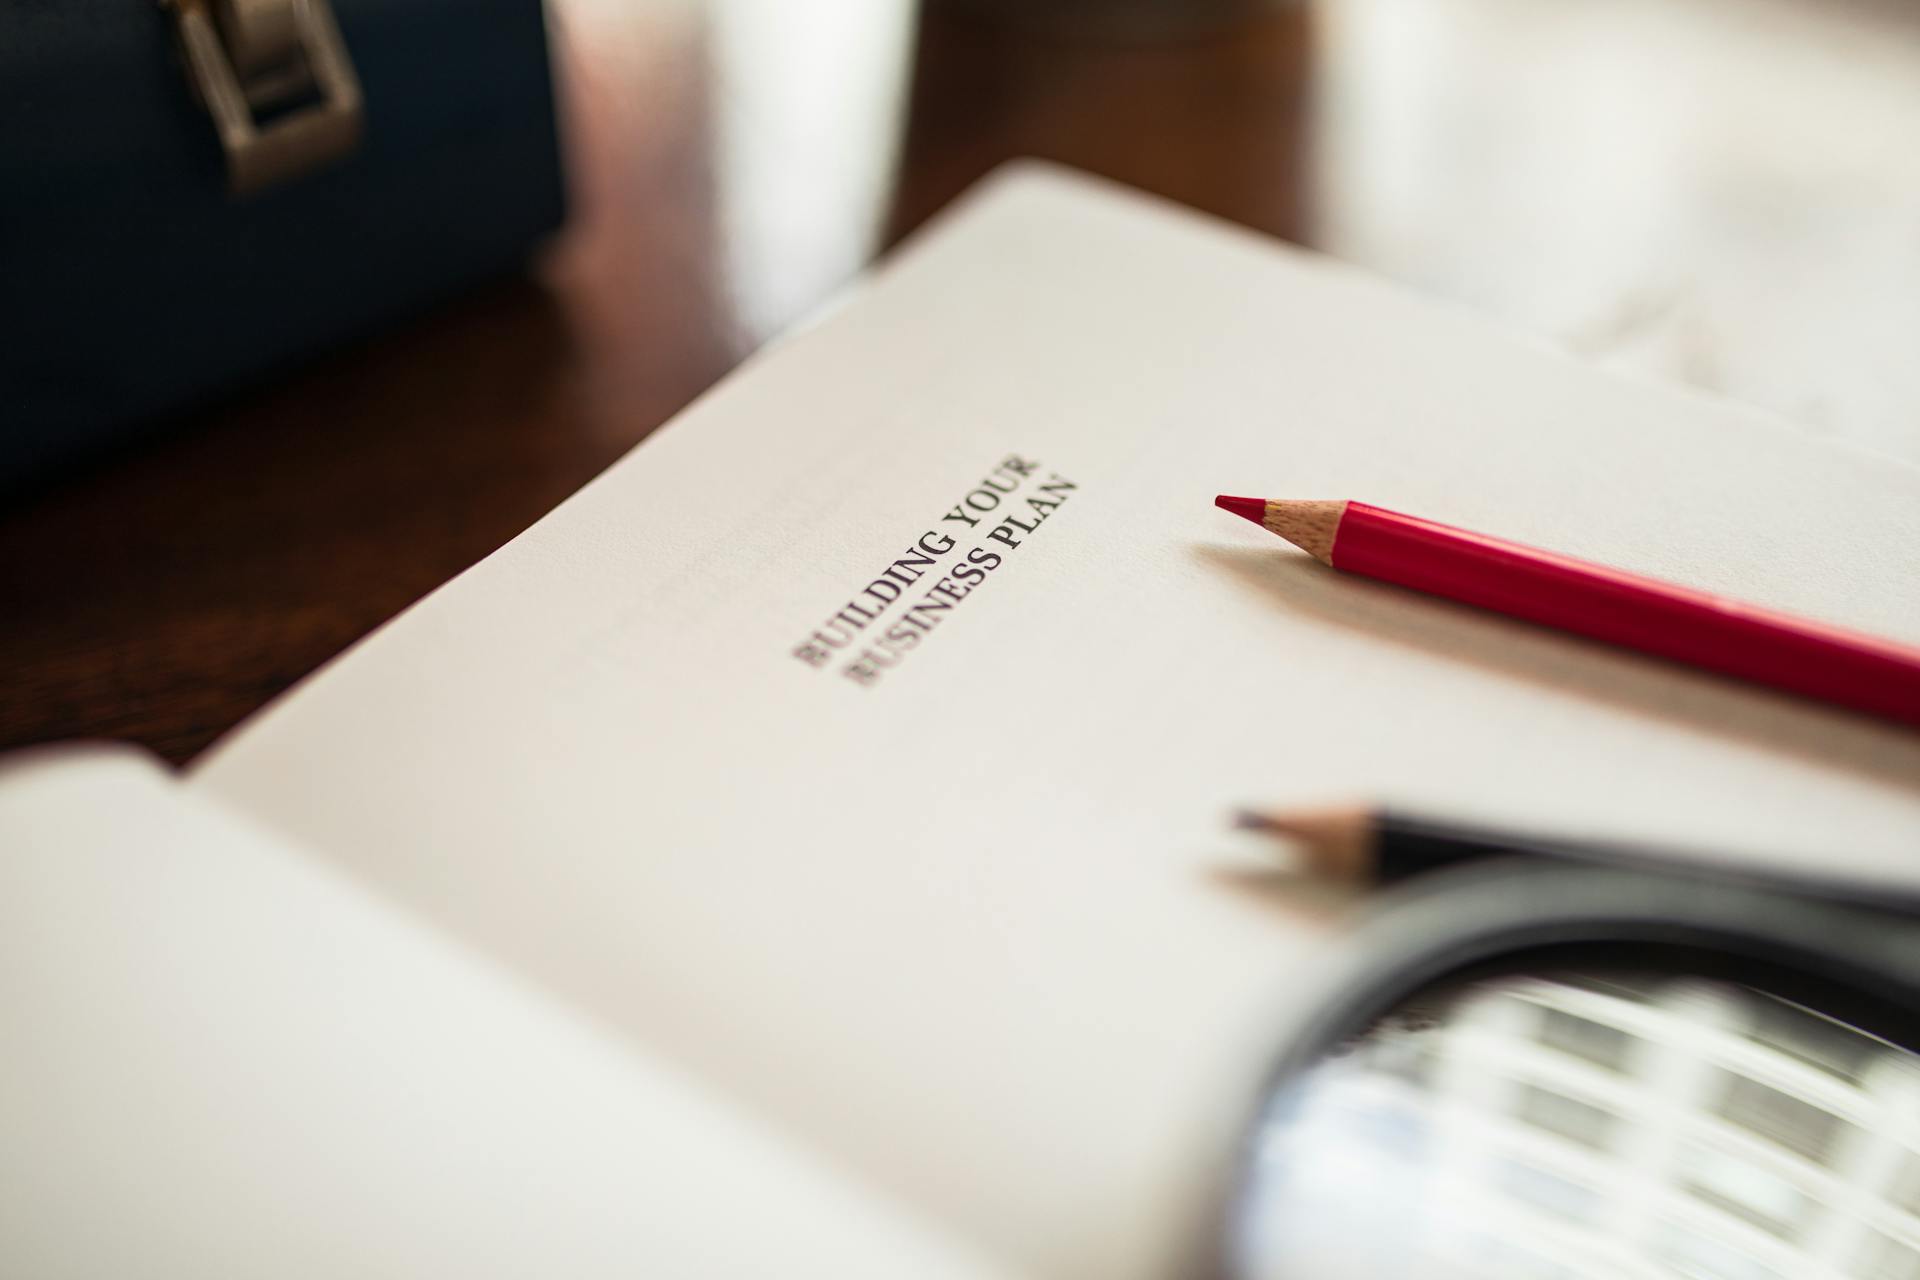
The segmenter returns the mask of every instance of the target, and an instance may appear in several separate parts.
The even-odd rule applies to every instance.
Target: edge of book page
[[[0,1177],[11,1189],[0,1211],[0,1271],[182,1276],[255,1270],[288,1276],[453,1274],[504,1277],[551,1271],[598,1277],[714,1271],[827,1277],[922,1275],[975,1279],[1008,1273],[905,1206],[773,1131],[677,1067],[640,1048],[246,818],[180,787],[160,759],[126,744],[80,744],[22,752],[0,765],[0,915],[0,1024],[12,1049],[0,1056]]]

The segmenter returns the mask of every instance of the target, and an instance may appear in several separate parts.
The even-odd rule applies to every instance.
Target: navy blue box
[[[0,490],[144,430],[178,410],[396,318],[466,283],[513,268],[563,218],[564,202],[545,26],[540,0],[334,0],[333,9],[360,82],[365,118],[359,151],[335,166],[250,197],[231,196],[213,124],[190,90],[167,15],[151,0],[10,0],[0,8]]]

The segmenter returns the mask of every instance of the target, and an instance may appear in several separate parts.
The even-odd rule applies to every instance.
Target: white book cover
[[[1920,472],[1831,447],[1736,406],[1619,379],[1321,259],[1098,182],[1031,165],[994,177],[808,327],[778,342],[535,527],[329,666],[191,770],[189,786],[684,1078],[969,1254],[1022,1274],[1124,1276],[1173,1273],[1204,1230],[1289,993],[1339,920],[1338,904],[1256,871],[1258,854],[1222,832],[1235,805],[1375,797],[1476,819],[1911,882],[1920,829],[1920,740],[1899,729],[1332,572],[1210,503],[1218,491],[1359,499],[1919,643]]]

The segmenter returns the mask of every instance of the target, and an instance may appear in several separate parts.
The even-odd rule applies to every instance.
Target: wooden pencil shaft
[[[1299,547],[1324,563],[1333,564],[1332,553],[1339,526],[1349,503],[1344,501],[1286,500],[1266,502],[1261,523],[1266,529]]]

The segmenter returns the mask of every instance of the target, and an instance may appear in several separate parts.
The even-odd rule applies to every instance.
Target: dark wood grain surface
[[[574,211],[567,229],[516,278],[501,280],[181,421],[151,442],[12,502],[0,520],[0,748],[73,738],[129,739],[180,762],[432,588],[493,550],[609,464],[869,259],[1003,159],[1033,154],[1102,173],[1271,233],[1326,246],[1431,287],[1447,287],[1445,265],[1467,263],[1463,295],[1485,279],[1469,229],[1444,242],[1433,220],[1390,235],[1418,192],[1392,164],[1405,141],[1354,102],[1423,70],[1386,56],[1352,81],[1366,48],[1365,3],[1222,5],[1157,31],[1022,19],[1045,5],[933,3],[911,24],[884,6],[844,6],[865,18],[825,30],[812,6],[650,5],[554,0],[554,29]],[[1486,21],[1500,0],[1435,0],[1462,20],[1455,43],[1480,40],[1497,66],[1547,55],[1543,38]],[[1441,142],[1502,147],[1507,116],[1471,111]],[[1570,242],[1521,261],[1528,274],[1589,265],[1591,246]],[[1485,81],[1464,73],[1441,100],[1473,104]],[[771,15],[805,9],[807,25],[783,32]],[[1588,311],[1613,316],[1611,295]]]

